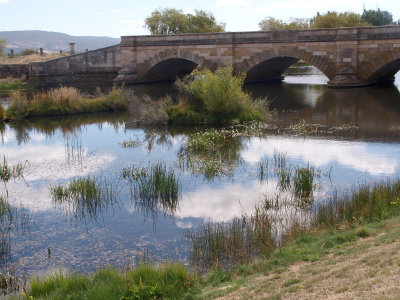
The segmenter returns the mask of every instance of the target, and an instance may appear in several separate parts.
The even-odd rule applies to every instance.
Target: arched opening
[[[396,73],[398,73],[400,69],[400,59],[397,59],[385,65],[374,72],[368,79],[368,81],[373,82],[377,82],[393,81],[395,77]]]
[[[148,81],[156,82],[167,81],[174,81],[178,77],[182,77],[185,75],[189,74],[196,68],[198,64],[193,62],[189,60],[178,58],[171,58],[162,61],[156,64],[147,71],[143,77],[143,80]]]
[[[257,83],[281,81],[284,79],[291,79],[286,83],[303,84],[321,84],[325,85],[329,79],[325,73],[321,71],[318,67],[311,65],[306,62],[302,61],[299,58],[286,56],[284,57],[277,57],[263,61],[250,69],[247,73],[245,83]],[[289,68],[297,62],[299,64],[294,68]]]
[[[276,57],[262,62],[256,65],[249,70],[246,77],[245,82],[248,83],[268,82],[277,81],[281,81],[283,78],[283,74],[287,68],[288,68],[299,60],[298,58],[288,57]]]

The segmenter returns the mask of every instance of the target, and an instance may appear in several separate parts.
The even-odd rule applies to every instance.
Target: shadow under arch
[[[367,80],[373,82],[375,82],[394,81],[394,77],[396,73],[400,71],[400,58],[396,58],[398,59],[393,60],[376,70],[371,74]]]
[[[274,82],[281,81],[284,79],[284,75],[283,75],[288,68],[303,58],[299,57],[291,56],[276,56],[278,57],[266,58],[260,60],[247,70],[246,73],[245,83],[251,83]],[[329,78],[321,66],[326,65],[323,59],[319,60],[318,59],[318,63],[313,63],[313,59],[310,61],[312,62],[304,60],[307,64],[316,68],[324,75]]]
[[[150,68],[144,75],[142,79],[148,82],[153,82],[174,81],[178,77],[182,77],[191,73],[198,65],[198,64],[190,60],[185,59],[181,58],[168,58],[157,63]]]

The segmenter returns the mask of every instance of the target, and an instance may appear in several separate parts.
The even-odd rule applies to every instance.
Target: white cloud
[[[253,138],[249,144],[246,151],[242,152],[242,158],[249,163],[254,163],[258,162],[261,156],[266,155],[271,156],[277,151],[284,153],[291,157],[297,157],[318,167],[332,165],[336,162],[343,166],[349,167],[360,172],[366,172],[372,175],[394,174],[397,168],[397,160],[387,154],[379,152],[373,147],[368,147],[368,143],[358,142],[351,143],[336,141],[332,142],[328,140],[296,139],[281,137],[273,137],[266,139],[261,139]]]
[[[108,12],[111,14],[118,14],[122,11],[118,10],[109,10]]]
[[[105,15],[105,12],[96,12],[96,15],[101,16]]]
[[[11,1],[9,0],[0,0],[0,3],[8,3]]]
[[[216,4],[216,6],[225,7],[234,7],[247,6],[251,4],[251,3],[245,0],[218,0]]]

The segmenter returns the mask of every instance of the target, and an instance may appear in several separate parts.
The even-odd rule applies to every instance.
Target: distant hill
[[[92,50],[114,45],[121,43],[119,38],[88,36],[73,36],[63,33],[34,30],[28,30],[26,31],[0,31],[0,38],[8,42],[5,51],[7,54],[10,49],[14,49],[15,53],[17,53],[24,49],[37,49],[42,48],[46,51],[52,52],[69,51],[69,43],[73,42],[76,43],[75,48],[77,52],[85,51],[87,49]]]

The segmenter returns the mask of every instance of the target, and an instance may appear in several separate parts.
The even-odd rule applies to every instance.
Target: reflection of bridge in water
[[[236,72],[245,72],[247,83],[281,80],[286,69],[297,61],[302,60],[316,67],[329,78],[328,87],[353,87],[369,85],[393,80],[393,76],[400,68],[400,26],[384,26],[378,27],[346,28],[307,30],[198,34],[159,36],[132,36],[122,37],[120,44],[114,46],[65,57],[50,61],[30,64],[30,78],[40,85],[48,85],[90,83],[98,85],[102,83],[128,83],[151,82],[173,80],[178,76],[190,73],[198,66],[212,68],[232,64]]]

